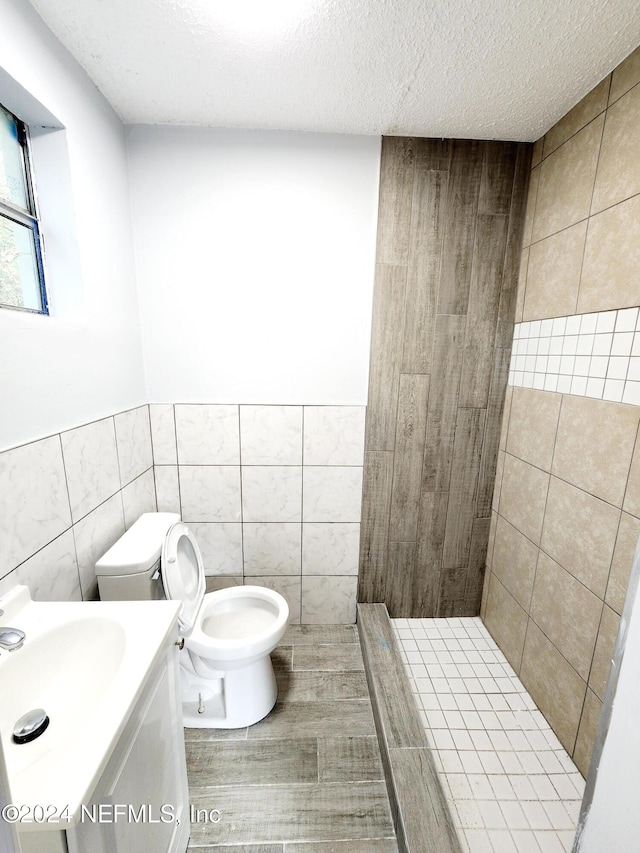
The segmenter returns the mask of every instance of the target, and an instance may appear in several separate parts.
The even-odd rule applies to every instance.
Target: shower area
[[[453,812],[462,847],[471,850],[570,850],[594,745],[640,525],[640,328],[633,233],[637,233],[640,174],[636,160],[640,90],[634,53],[535,144],[387,137],[383,138],[369,394],[367,417],[358,601],[385,604],[450,804],[473,799],[471,776],[499,808],[492,819],[468,804]],[[480,724],[481,715],[509,714],[512,729]],[[500,776],[505,790],[506,809],[487,779]],[[558,774],[549,798],[564,804],[546,809],[543,788]],[[534,767],[536,750],[547,754],[548,768]],[[518,785],[528,805],[518,808]],[[486,751],[486,767],[476,755]]]

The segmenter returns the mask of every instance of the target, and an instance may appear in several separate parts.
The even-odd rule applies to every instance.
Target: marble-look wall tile
[[[239,420],[238,405],[195,405],[175,404],[175,415],[178,459],[179,465],[238,465],[240,461],[239,432]]]
[[[248,585],[262,586],[274,590],[282,595],[287,602],[289,609],[289,624],[299,624],[301,621],[301,580],[300,576],[251,576],[245,575],[244,582]]]
[[[242,527],[240,523],[206,523],[198,522],[189,524],[199,546],[202,555],[206,576],[225,575],[238,575],[243,573],[243,562]]]
[[[302,465],[302,406],[240,405],[240,426],[242,465]]]
[[[177,465],[177,452],[174,407],[172,404],[151,404],[149,408],[152,440],[153,460],[155,465]]]
[[[359,523],[317,523],[309,522],[302,525],[302,573],[306,575],[358,575],[360,527]]]
[[[76,522],[117,492],[121,488],[114,421],[111,417],[61,433],[65,468],[73,521]]]
[[[298,466],[246,466],[242,465],[242,498],[244,522],[297,522],[301,520],[302,504],[302,468]]]
[[[71,523],[71,518],[59,435],[0,453],[0,577],[6,574],[64,531]]]
[[[95,565],[97,561],[117,540],[125,531],[124,515],[121,494],[119,493],[112,497],[77,523],[73,527],[83,600],[92,600],[97,596],[98,592],[95,570]]]
[[[14,583],[28,585],[33,601],[82,601],[74,537],[70,528],[27,560],[7,577],[14,579]]]
[[[148,405],[147,405],[118,414],[114,416],[121,485],[125,486],[153,465],[150,425]]]
[[[308,522],[360,522],[361,513],[363,472],[361,467],[325,467],[305,466],[304,471],[303,496],[303,521]]]
[[[159,512],[181,512],[179,482],[177,465],[158,465],[154,467],[157,508]]]
[[[301,575],[301,523],[244,523],[243,528],[244,558],[244,570],[247,575]]]
[[[357,576],[342,577],[312,576],[302,576],[302,605],[301,620],[303,624],[349,624],[356,622]]]
[[[304,406],[304,465],[361,466],[364,461],[364,441],[366,408],[362,406]]]
[[[122,489],[122,497],[126,530],[144,513],[157,511],[157,506],[153,468],[149,469]]]
[[[202,521],[217,522],[240,522],[241,515],[240,466],[184,466],[180,465],[179,470],[179,477],[182,519],[186,522]]]

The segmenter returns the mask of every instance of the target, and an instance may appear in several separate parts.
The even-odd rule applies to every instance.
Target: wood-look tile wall
[[[386,137],[382,144],[381,176],[362,513],[359,601],[385,603],[394,618],[479,614],[499,438],[510,351],[531,149],[530,144]]]

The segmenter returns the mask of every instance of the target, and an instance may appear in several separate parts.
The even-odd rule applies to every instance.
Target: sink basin
[[[47,804],[66,811],[72,825],[77,821],[82,804],[86,803],[110,757],[132,709],[143,690],[145,682],[170,634],[177,636],[176,621],[179,603],[172,601],[116,602],[32,602],[27,587],[15,586],[0,602],[0,624],[23,630],[26,635],[23,646],[15,651],[0,651],[0,731],[13,803],[23,805]],[[16,744],[12,738],[13,727],[22,714],[37,708],[44,709],[51,721],[40,736],[28,743]],[[34,830],[48,827],[32,824]]]
[[[53,626],[34,638],[27,637],[22,648],[6,655],[6,660],[0,660],[0,683],[2,691],[0,714],[0,732],[4,743],[11,744],[14,723],[25,713],[36,708],[43,708],[51,720],[46,735],[26,747],[8,750],[7,761],[9,777],[20,773],[35,762],[51,760],[54,748],[78,749],[77,737],[85,720],[95,718],[100,705],[123,661],[127,637],[123,627],[116,619],[97,616],[73,619],[65,624]]]

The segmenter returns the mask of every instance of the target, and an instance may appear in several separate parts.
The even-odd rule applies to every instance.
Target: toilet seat
[[[197,543],[188,527],[183,522],[178,522],[169,527],[162,546],[161,567],[161,580],[166,598],[182,602],[177,618],[181,635],[187,637],[191,635],[196,624],[205,594],[205,577],[202,557]]]

